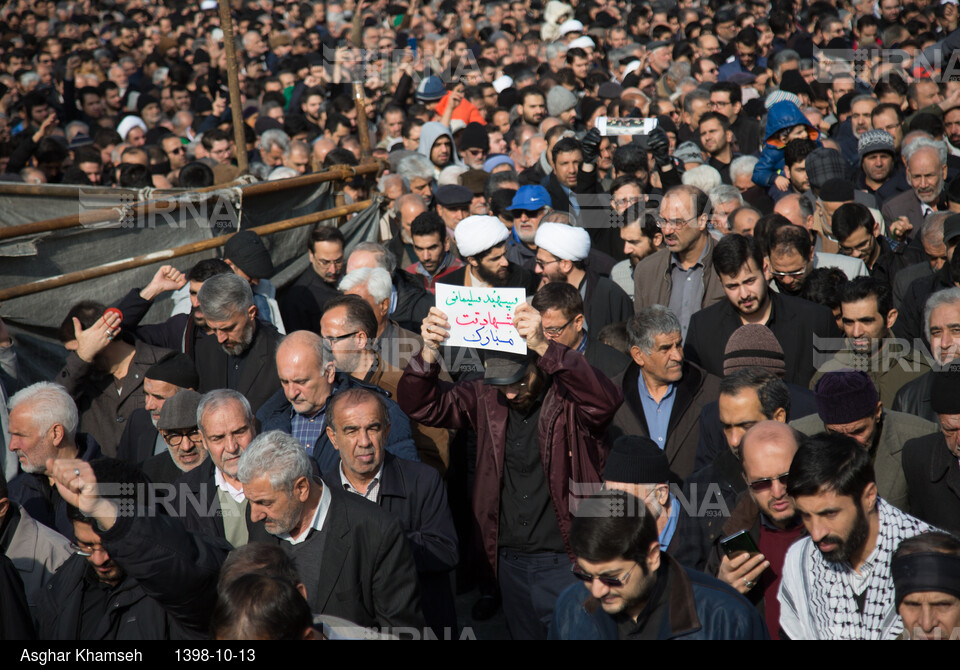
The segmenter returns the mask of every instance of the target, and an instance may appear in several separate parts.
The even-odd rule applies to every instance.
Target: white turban
[[[510,236],[510,231],[496,216],[474,215],[464,218],[456,227],[454,233],[456,243],[460,254],[464,257],[474,256],[504,242]]]
[[[116,130],[123,140],[125,140],[128,133],[135,127],[140,127],[145,133],[148,129],[144,121],[139,116],[128,115],[121,121]]]
[[[507,88],[513,85],[514,81],[511,77],[507,75],[503,75],[492,82],[493,87],[498,94]]]
[[[596,43],[588,36],[584,35],[572,41],[568,44],[568,49],[579,48],[583,49],[590,48],[596,48]]]
[[[559,223],[547,222],[539,225],[535,238],[536,246],[544,249],[558,258],[573,261],[579,261],[585,259],[590,252],[591,244],[589,234],[585,229]]]

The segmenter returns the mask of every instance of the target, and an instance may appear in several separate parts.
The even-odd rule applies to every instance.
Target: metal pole
[[[236,54],[236,47],[229,0],[219,0],[219,11],[226,52],[228,84],[232,117],[237,164],[242,174],[246,173],[248,169],[245,134],[242,125],[242,114]]]
[[[73,228],[88,224],[94,224],[117,219],[119,216],[117,208],[101,208],[45,220],[0,228],[0,240]],[[243,194],[246,198],[329,181],[341,180],[357,174],[367,174],[379,171],[383,167],[379,162],[340,169],[332,169],[320,173],[269,182],[256,183],[243,187]],[[169,200],[158,199],[139,203],[133,207],[131,214],[138,216],[156,211],[160,205],[169,205]],[[22,188],[36,189],[40,187],[33,185],[1,185],[0,194],[34,195],[51,197],[41,191],[20,192]],[[222,185],[193,190],[193,192],[214,194],[228,185]],[[116,194],[124,193],[124,189],[117,189]],[[71,192],[70,197],[77,198],[76,192]],[[175,197],[175,191],[165,192]]]
[[[233,234],[204,240],[161,251],[113,262],[97,267],[48,278],[34,282],[5,289],[0,289],[0,302],[60,287],[175,258],[200,252],[224,245]],[[372,205],[372,199],[360,202],[249,229],[261,235],[271,234],[360,211]]]

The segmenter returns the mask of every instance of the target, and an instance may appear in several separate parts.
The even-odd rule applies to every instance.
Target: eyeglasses
[[[577,318],[575,316],[562,325],[557,327],[543,327],[544,333],[548,336],[556,337],[561,335],[564,330]]]
[[[806,271],[806,267],[801,269],[787,272],[783,271],[771,271],[771,275],[778,278],[795,277],[799,277],[804,275]]]
[[[360,331],[353,331],[353,332],[338,336],[326,336],[322,337],[323,341],[330,346],[351,337],[357,335]]]
[[[537,267],[544,268],[551,264],[555,263],[559,263],[560,261],[559,259],[546,261],[542,261],[541,259],[537,258],[535,261],[535,266]]]
[[[84,557],[89,557],[98,552],[97,551],[107,553],[102,544],[98,544],[92,545],[84,543],[72,542],[69,545],[70,550],[75,554]]]
[[[619,577],[615,577],[598,575],[591,575],[581,571],[576,565],[571,566],[571,571],[574,577],[587,583],[591,583],[595,580],[599,581],[604,585],[610,587],[622,587],[627,583],[627,579],[631,572],[640,564],[636,564],[625,573]]]
[[[733,105],[731,102],[715,101],[710,101],[710,108],[719,108]]]
[[[187,432],[167,433],[163,434],[164,441],[171,446],[176,447],[182,443],[184,437],[187,437],[190,441],[195,443],[200,442],[200,433],[198,429],[194,429]]]
[[[528,219],[533,219],[537,218],[542,210],[542,208],[534,210],[518,209],[510,210],[515,218],[516,219],[521,219],[525,217]]]
[[[678,220],[674,221],[668,220],[658,216],[656,219],[656,224],[659,229],[663,229],[668,227],[676,229],[684,227],[700,218],[696,215],[687,219]]]
[[[627,207],[640,201],[641,197],[639,196],[632,196],[624,198],[614,199],[610,202],[616,207]]]
[[[774,481],[778,481],[782,486],[787,486],[789,472],[774,477],[761,479],[749,483],[748,485],[753,492],[758,493],[771,489]]]
[[[332,266],[339,267],[344,264],[344,258],[343,257],[334,260],[330,260],[319,258],[315,258],[315,263],[321,267],[328,267]]]

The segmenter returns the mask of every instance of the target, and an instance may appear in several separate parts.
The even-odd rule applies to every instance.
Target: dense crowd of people
[[[56,333],[66,350],[62,370],[48,381],[18,373],[17,344],[0,320],[0,639],[72,640],[453,637],[500,613],[515,639],[960,639],[960,368],[960,111],[960,15],[956,1],[844,0],[602,0],[231,2],[235,44],[225,44],[217,4],[18,0],[0,8],[0,180],[33,184],[191,189],[234,182],[243,162],[257,180],[283,179],[378,159],[379,175],[342,184],[344,202],[375,200],[376,240],[348,240],[336,226],[317,226],[306,243],[306,269],[288,285],[273,286],[274,260],[254,231],[235,233],[218,259],[160,267],[147,285],[120,296],[79,296]],[[450,346],[451,318],[434,296],[439,286],[522,289],[528,298],[511,315],[526,355]],[[235,116],[228,100],[227,50],[236,47],[242,110]],[[173,293],[174,312],[146,318],[157,298]],[[473,593],[472,607],[457,607],[456,594]]]

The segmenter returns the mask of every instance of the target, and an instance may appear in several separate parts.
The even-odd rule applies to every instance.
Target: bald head
[[[800,208],[800,200],[802,196],[798,194],[789,194],[777,201],[774,208],[774,212],[783,216],[795,225],[808,228],[806,218]]]
[[[314,142],[312,152],[318,168],[322,167],[323,162],[330,151],[336,148],[336,144],[331,140],[324,138],[320,138]]]
[[[786,490],[786,478],[799,447],[796,432],[786,424],[774,421],[765,421],[756,424],[745,433],[740,443],[740,452],[742,471],[750,495],[763,515],[778,527],[784,528],[795,522],[796,509]]]
[[[745,470],[748,464],[756,460],[765,452],[780,450],[789,455],[790,462],[798,449],[795,430],[785,423],[771,420],[761,422],[750,428],[743,436],[740,447],[740,453],[741,461]]]
[[[412,244],[411,226],[414,219],[427,210],[426,204],[421,196],[416,194],[411,193],[403,195],[396,200],[396,206],[399,214],[404,241]]]
[[[321,337],[314,332],[306,331],[296,331],[284,337],[277,349],[276,358],[276,367],[283,391],[287,399],[298,414],[311,417],[323,408],[330,394],[336,370],[332,360],[325,361],[324,345]]]
[[[316,358],[318,362],[322,361],[323,353],[323,342],[321,337],[312,331],[300,330],[291,333],[285,336],[281,341],[277,349],[277,357],[284,356],[311,357]]]

